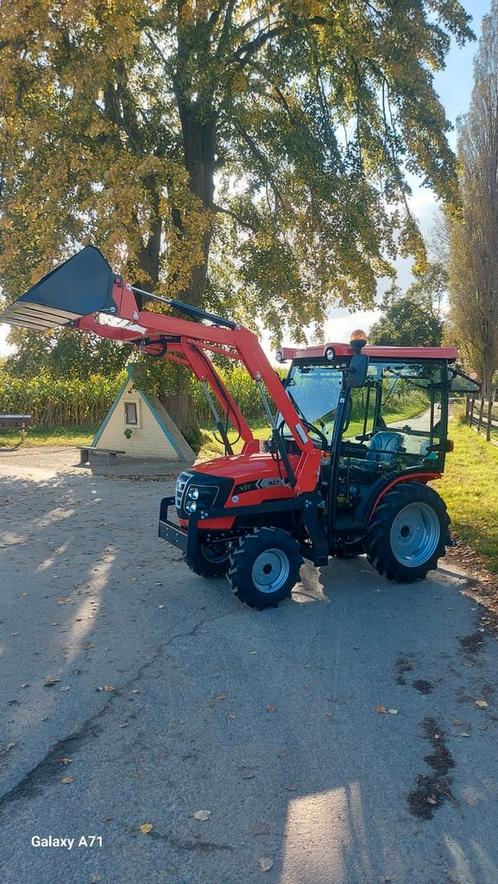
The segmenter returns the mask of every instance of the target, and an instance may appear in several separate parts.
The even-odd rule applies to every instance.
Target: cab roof
[[[371,345],[367,345],[362,348],[361,352],[373,358],[392,359],[408,359],[417,361],[421,359],[441,360],[452,362],[458,360],[458,352],[456,348],[448,347],[402,347]],[[282,361],[293,360],[320,359],[326,359],[326,353],[331,347],[337,356],[353,356],[356,352],[350,344],[329,342],[324,344],[303,348],[282,347],[279,351]]]

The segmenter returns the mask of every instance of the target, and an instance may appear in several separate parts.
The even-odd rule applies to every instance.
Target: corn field
[[[0,372],[0,413],[31,414],[35,426],[67,427],[76,426],[98,426],[108,410],[126,374],[122,373],[111,379],[96,374],[87,380],[54,378],[48,375],[42,374],[34,378],[19,378]]]
[[[54,378],[47,374],[41,374],[33,378],[19,378],[0,371],[0,413],[21,414],[31,414],[34,426],[47,427],[65,427],[84,426],[97,427],[104,417],[126,375],[123,371],[112,378],[94,374],[87,380]],[[236,367],[230,371],[220,369],[219,373],[248,419],[255,422],[265,419],[256,385],[242,368]],[[189,378],[190,391],[199,422],[203,424],[211,424],[212,417],[200,384]]]

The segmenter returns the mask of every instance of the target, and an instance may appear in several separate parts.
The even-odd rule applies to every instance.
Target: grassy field
[[[488,443],[474,431],[453,420],[450,424],[450,436],[455,442],[455,451],[447,456],[445,477],[434,485],[446,502],[452,522],[452,529],[478,553],[482,556],[492,573],[498,573],[498,447]]]
[[[29,430],[26,434],[22,442],[22,447],[55,446],[84,446],[90,444],[95,434],[95,428],[88,426],[77,426],[68,428],[52,427],[36,427]],[[0,447],[10,447],[15,445],[19,442],[21,435],[19,430],[2,430],[0,433]]]

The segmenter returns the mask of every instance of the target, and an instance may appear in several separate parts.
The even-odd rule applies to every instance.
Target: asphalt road
[[[80,882],[196,884],[356,884],[360,882],[494,884],[498,881],[497,643],[476,603],[462,594],[463,578],[451,563],[413,587],[390,584],[373,572],[364,558],[336,562],[318,572],[307,564],[293,598],[276,609],[258,613],[240,605],[223,579],[207,582],[189,573],[176,550],[155,538],[159,499],[172,485],[95,477],[69,467],[75,455],[0,455],[0,661],[0,881],[4,884],[46,884]],[[72,848],[31,846],[35,838],[76,838]],[[153,827],[147,835],[138,830],[145,822]]]

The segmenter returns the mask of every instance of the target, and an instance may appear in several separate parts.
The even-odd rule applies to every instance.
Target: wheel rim
[[[427,562],[435,552],[440,538],[440,525],[438,516],[431,506],[422,502],[414,502],[402,508],[394,519],[391,527],[390,536],[391,547],[393,554],[399,563],[406,567],[417,567]]]
[[[252,579],[255,587],[262,593],[271,593],[280,589],[285,583],[289,575],[290,567],[288,556],[282,550],[275,548],[271,548],[266,550],[258,555],[253,564],[252,571]]]

